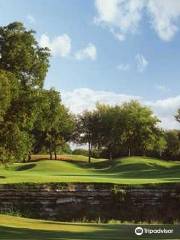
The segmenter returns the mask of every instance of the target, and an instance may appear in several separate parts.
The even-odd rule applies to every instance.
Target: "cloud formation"
[[[108,27],[111,32],[121,41],[125,40],[127,33],[135,33],[137,30],[143,17],[144,10],[149,17],[151,26],[156,32],[159,37],[160,38],[165,41],[170,41],[175,35],[179,28],[178,24],[180,17],[180,0],[95,0],[95,6],[97,10],[97,15],[95,18],[95,23]]]
[[[128,64],[119,64],[117,67],[118,70],[123,71],[128,71],[130,69],[130,65]]]
[[[97,55],[97,51],[95,45],[91,43],[90,43],[83,49],[81,49],[75,53],[75,58],[78,60],[82,60],[87,59],[96,60]]]
[[[147,101],[138,96],[134,96],[112,92],[104,91],[93,90],[88,88],[80,88],[72,91],[63,91],[62,94],[62,100],[65,105],[74,113],[80,113],[84,111],[85,110],[93,110],[95,107],[97,102],[107,104],[114,105],[118,105],[131,100],[137,100],[146,105],[152,108],[152,109],[162,122],[160,124],[161,127],[168,129],[180,128],[179,123],[175,121],[174,116],[177,110],[180,106],[180,95],[175,97],[160,100],[154,101]]]
[[[180,18],[180,1],[178,0],[149,0],[147,7],[148,11],[150,15],[151,21],[152,26],[160,38],[165,41],[170,41],[175,35],[179,28],[178,21]]]
[[[176,129],[174,128],[180,129],[179,123],[175,120],[174,116],[176,113],[178,108],[180,108],[180,95],[177,95],[179,96],[164,99],[158,100],[157,101],[145,102],[145,104],[146,104],[152,108],[155,113],[160,119],[162,121],[161,126],[168,129]]]
[[[113,105],[116,104],[121,104],[122,102],[131,100],[135,99],[140,100],[141,98],[137,96],[131,96],[123,94],[119,94],[112,92],[104,91],[100,91],[87,88],[80,88],[72,91],[66,92],[67,91],[62,92],[62,99],[66,106],[68,106],[72,112],[77,113],[79,113],[87,109],[91,110],[94,109],[97,102],[102,103]]]
[[[98,13],[97,17],[95,17],[95,21],[97,24],[101,24],[105,26],[108,26],[113,34],[121,41],[125,39],[125,35],[130,32],[131,33],[135,32],[138,26],[142,16],[141,15],[141,11],[144,5],[142,0],[111,0],[96,0],[95,3],[96,8]]]
[[[43,34],[41,37],[39,42],[41,47],[47,47],[51,50],[51,54],[54,56],[66,57],[70,54],[71,50],[71,38],[66,34],[64,34],[60,36],[58,36],[51,40],[50,39],[46,34]]]
[[[140,72],[140,73],[144,72],[144,71],[147,67],[149,63],[148,62],[145,57],[141,54],[137,54],[135,58],[138,72]]]
[[[73,54],[71,51],[72,45],[72,41],[69,35],[65,34],[58,36],[53,39],[50,39],[48,35],[44,34],[40,37],[39,43],[41,47],[47,47],[50,49],[52,56],[57,57],[66,57],[71,56],[71,57],[76,59],[77,60],[86,60],[84,59],[96,60],[97,56],[97,52],[96,47],[94,44],[90,43],[84,48],[79,50],[73,55]]]

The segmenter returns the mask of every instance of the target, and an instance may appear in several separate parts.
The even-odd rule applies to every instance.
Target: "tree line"
[[[158,127],[159,120],[148,107],[142,105],[136,101],[132,101],[119,106],[112,106],[97,104],[95,111],[88,111],[76,116],[71,113],[62,103],[60,93],[54,89],[48,90],[44,88],[44,82],[49,66],[49,62],[50,52],[48,48],[41,48],[35,38],[35,32],[31,30],[27,30],[22,23],[15,22],[6,26],[0,27],[0,161],[4,163],[16,161],[29,161],[32,153],[49,152],[50,159],[55,158],[61,149],[68,149],[69,142],[81,144],[88,144],[88,154],[90,163],[91,156],[106,157],[111,160],[115,157],[120,156],[143,155],[156,156],[169,159],[180,159],[180,134],[179,130],[165,131]],[[176,119],[180,122],[180,110],[177,111]]]
[[[119,106],[113,106],[97,104],[96,109],[90,112],[88,111],[78,116],[77,121],[77,134],[76,139],[78,143],[88,143],[88,151],[89,161],[91,160],[91,156],[101,157],[105,157],[111,160],[116,157],[125,156],[137,155],[157,157],[165,159],[180,160],[180,130],[163,130],[158,125],[160,121],[147,106],[143,106],[137,101],[131,101],[131,102],[123,104]],[[175,117],[180,123],[180,109]]]

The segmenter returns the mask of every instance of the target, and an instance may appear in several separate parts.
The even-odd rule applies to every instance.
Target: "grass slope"
[[[9,216],[5,215],[0,215],[0,239],[7,240],[68,240],[120,240],[141,239],[133,233],[136,225],[111,224],[107,224],[69,223],[58,222],[37,220],[18,217]],[[178,225],[177,226],[173,226],[175,230],[177,236],[174,236],[174,239],[178,239],[179,234]],[[140,237],[146,239],[154,239],[153,236]],[[158,235],[158,239],[164,239],[163,235],[159,236]],[[170,224],[168,227],[171,228]]]
[[[73,160],[74,156],[70,156],[71,160],[57,161],[53,160],[49,160],[33,161],[29,163],[17,163],[12,165],[6,170],[2,165],[0,168],[0,184],[7,183],[36,182],[93,182],[106,183],[129,184],[138,184],[159,183],[180,182],[180,162],[171,162],[154,159],[150,158],[136,157],[124,158],[114,160],[112,164],[107,160],[99,159],[101,160],[93,159],[91,165],[87,164],[87,158],[82,156],[75,156],[75,159]]]
[[[94,239],[94,240],[98,239],[122,239],[120,237],[121,231],[118,225],[91,224],[79,223],[66,223],[47,221],[28,219],[3,215],[0,215],[0,239],[5,239],[22,240],[26,239],[31,240],[56,240],[65,239],[67,240],[74,239],[78,240],[83,239],[83,240]],[[123,237],[124,240],[128,238]]]

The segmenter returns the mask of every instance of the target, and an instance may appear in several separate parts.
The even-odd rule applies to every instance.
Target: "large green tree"
[[[33,129],[33,133],[35,140],[34,148],[35,152],[41,151],[43,147],[48,150],[50,156],[51,160],[53,152],[57,160],[57,148],[64,146],[66,142],[70,141],[74,130],[75,125],[74,122],[74,118],[65,107],[61,102],[60,96],[58,92],[52,89],[48,90],[43,90],[41,96],[41,101],[38,116]]]
[[[0,123],[1,127],[0,134],[0,145],[1,151],[10,159],[22,160],[26,158],[31,148],[32,142],[31,132],[38,113],[38,96],[42,88],[45,77],[48,69],[49,63],[48,59],[49,55],[49,50],[45,48],[40,48],[35,38],[33,31],[26,30],[22,23],[15,22],[0,28],[0,95],[1,93],[0,102]],[[16,142],[16,147],[13,146]]]
[[[91,162],[92,152],[93,147],[97,145],[98,143],[99,126],[99,117],[96,111],[86,111],[84,112],[78,116],[76,123],[75,139],[76,143],[83,144],[87,144],[88,146],[88,160],[89,164]]]
[[[22,23],[18,22],[14,22],[6,26],[0,27],[0,36],[1,42],[0,40],[1,48],[0,69],[10,72],[16,75],[16,76],[21,83],[21,88],[29,86],[34,87],[42,87],[48,69],[49,63],[48,59],[49,55],[49,50],[46,48],[40,48],[34,36],[35,32],[31,30],[27,30]]]
[[[124,103],[122,106],[122,113],[124,117],[124,132],[123,141],[126,146],[127,146],[128,150],[128,155],[130,156],[133,154],[145,154],[149,147],[150,147],[154,140],[154,136],[156,135],[157,131],[157,123],[160,122],[157,117],[153,115],[153,113],[150,108],[147,107],[140,104],[140,103],[136,101],[132,101],[128,103]]]
[[[97,130],[96,128],[97,140],[98,146],[100,147],[102,151],[106,152],[106,154],[110,160],[117,154],[119,146],[120,146],[122,141],[123,125],[124,125],[122,112],[120,106],[112,106],[100,104],[97,104],[96,114],[98,117],[98,124],[96,124]]]

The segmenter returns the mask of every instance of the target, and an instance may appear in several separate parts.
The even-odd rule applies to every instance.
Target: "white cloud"
[[[71,52],[71,38],[66,34],[65,34],[58,36],[51,40],[48,35],[44,34],[40,37],[39,43],[41,47],[48,47],[50,50],[52,55],[54,56],[65,57],[70,56]],[[97,51],[95,45],[91,43],[89,43],[86,48],[82,49],[81,49],[75,53],[74,57],[76,58],[74,59],[81,60],[88,59],[95,60],[97,56]]]
[[[144,5],[144,1],[142,0],[96,0],[95,3],[98,14],[98,15],[95,19],[96,24],[101,24],[105,26],[109,27],[116,37],[120,40],[124,40],[126,35],[129,31],[131,33],[135,32],[141,19],[141,11]]]
[[[64,34],[60,36],[53,38],[55,39],[50,40],[50,38],[45,34],[44,33],[41,37],[39,42],[41,47],[48,47],[50,49],[53,56],[67,57],[70,54],[71,50],[71,38],[66,34]]]
[[[94,90],[87,88],[80,88],[72,91],[66,92],[62,92],[62,99],[66,106],[70,108],[71,111],[75,113],[79,113],[87,109],[90,110],[94,109],[97,102],[102,103],[114,105],[115,104],[119,104],[125,101],[130,101],[128,100],[136,99],[140,100],[140,97],[136,96],[132,96],[121,94],[113,93],[115,92],[101,91]]]
[[[144,71],[147,67],[149,63],[148,62],[144,56],[140,54],[137,54],[135,58],[137,66],[137,68],[138,72],[143,73],[141,72],[145,72]]]
[[[178,22],[180,15],[180,1],[178,0],[149,0],[148,6],[148,10],[151,16],[151,19],[152,25],[155,30],[160,38],[165,41],[170,41],[174,36],[178,30]]]
[[[96,23],[104,26],[109,27],[110,31],[121,41],[125,40],[127,34],[136,32],[142,19],[146,14],[144,14],[143,10],[147,12],[151,20],[151,24],[153,28],[161,39],[165,41],[170,41],[175,35],[179,28],[180,10],[180,0],[95,0],[95,4],[97,11],[97,15],[95,18]]]
[[[150,102],[145,100],[138,96],[134,96],[112,92],[94,90],[86,88],[79,88],[81,89],[76,89],[72,91],[67,91],[62,92],[62,100],[67,107],[69,107],[72,112],[77,114],[82,112],[85,110],[90,110],[94,109],[97,102],[106,104],[115,105],[121,104],[128,101],[133,100],[139,100],[141,103],[146,105],[152,108],[152,109],[162,122],[160,124],[161,127],[168,129],[173,129],[175,128],[180,129],[179,123],[174,119],[174,116],[177,110],[180,106],[180,95],[175,97]]]
[[[34,15],[33,17],[30,13],[29,15],[26,16],[28,17],[26,17],[29,23],[31,24],[35,24],[36,22],[35,17],[34,19]]]
[[[128,71],[130,69],[130,65],[128,64],[119,64],[117,67],[118,70],[123,71]]]
[[[75,53],[75,57],[77,60],[81,60],[88,59],[95,60],[97,56],[97,51],[95,45],[91,43],[89,43],[86,48],[82,49],[81,49]]]
[[[160,118],[162,122],[161,125],[162,127],[171,129],[176,128],[180,129],[179,123],[175,120],[174,116],[176,113],[178,108],[180,108],[180,95],[178,96],[169,98],[161,100],[159,100],[152,102],[146,102],[147,105],[151,106],[155,113]]]

